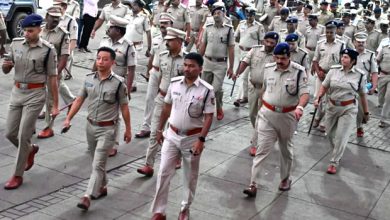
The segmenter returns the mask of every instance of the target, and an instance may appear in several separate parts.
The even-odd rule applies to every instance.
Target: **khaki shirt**
[[[69,45],[70,41],[69,36],[69,32],[68,32],[62,28],[57,26],[57,27],[51,30],[46,29],[46,27],[42,27],[41,38],[51,43],[54,47],[58,56],[58,58],[62,55],[68,55],[70,54]]]
[[[119,116],[119,111],[120,105],[128,104],[127,89],[126,85],[123,81],[123,78],[113,73],[106,79],[101,81],[97,72],[94,72],[87,75],[85,79],[82,87],[79,92],[79,96],[84,98],[88,98],[88,118],[94,121],[100,122],[105,121],[110,121],[117,120]]]
[[[153,12],[152,10],[153,14],[152,13],[153,17],[153,21],[152,19],[153,25],[158,26],[159,24],[160,14],[164,12],[165,6],[163,4],[159,4],[158,1],[156,1],[153,7]]]
[[[201,5],[200,9],[195,6],[191,6],[189,9],[189,15],[191,19],[191,27],[192,31],[198,32],[200,30],[201,26],[201,25],[205,23],[208,15],[209,13],[208,7],[204,5]]]
[[[66,14],[62,17],[61,17],[60,21],[58,25],[58,26],[63,28],[63,29],[68,31],[70,35],[70,40],[77,40],[78,38],[78,25],[75,19],[72,17]]]
[[[367,32],[366,30],[367,36],[366,45],[366,49],[373,51],[376,51],[379,45],[380,41],[380,32],[376,31],[378,30],[374,30],[370,32]]]
[[[120,3],[115,7],[114,7],[111,2],[110,4],[106,4],[102,10],[100,15],[99,18],[100,19],[107,22],[109,21],[110,15],[115,15],[123,18],[124,17],[125,17],[128,12],[129,8],[121,3]]]
[[[14,80],[18,82],[25,83],[47,83],[47,76],[57,76],[57,54],[54,47],[47,41],[40,38],[36,46],[30,47],[27,41],[23,38],[14,38],[10,46],[9,53],[11,59],[14,63],[14,67],[15,71]],[[45,65],[45,59],[47,57],[46,67]]]
[[[369,50],[364,50],[364,52],[360,54],[359,54],[356,65],[356,68],[363,71],[364,72],[366,77],[368,78],[369,74],[374,73],[378,73],[378,66],[376,61],[376,57],[374,52]]]
[[[303,15],[298,17],[298,25],[297,30],[302,33],[305,34],[307,30],[310,26],[309,22],[308,17],[306,17]]]
[[[344,35],[348,36],[349,38],[353,38],[354,34],[358,32],[356,32],[356,27],[350,24],[348,25],[345,24],[345,28]]]
[[[353,67],[350,71],[346,72],[343,69],[341,65],[333,65],[330,70],[326,76],[322,84],[325,88],[328,88],[328,94],[327,92],[329,98],[335,101],[345,101],[349,100],[354,99],[358,96],[358,93],[364,93],[366,89],[365,88],[366,77],[362,71],[355,67]],[[361,83],[359,88],[359,80]]]
[[[150,31],[150,25],[148,17],[144,14],[143,13],[139,13],[135,15],[131,12],[132,13],[128,14],[125,18],[130,21],[126,28],[126,32],[125,39],[127,39],[133,42],[142,42],[143,40],[143,34],[146,32]]]
[[[247,48],[251,48],[252,46],[260,44],[260,41],[263,40],[265,33],[263,25],[255,21],[250,25],[248,24],[246,20],[244,20],[239,23],[235,33],[235,37],[239,37],[240,38],[239,45],[240,46]]]
[[[213,87],[205,81],[198,77],[194,83],[194,84],[189,87],[185,82],[184,76],[180,76],[172,79],[166,96],[164,100],[165,103],[172,104],[172,108],[171,113],[169,119],[169,123],[180,130],[190,130],[195,128],[199,128],[203,127],[204,118],[204,114],[214,113],[215,109],[215,96]]]
[[[225,24],[224,23],[222,27],[218,27],[214,24],[211,24],[207,25],[205,30],[203,33],[202,41],[206,44],[205,56],[207,56],[213,58],[222,58],[227,57],[228,53],[228,46],[234,46],[234,32],[233,27]]]
[[[390,73],[390,45],[388,42],[386,46],[385,44],[379,51],[378,54],[377,59],[379,66],[380,67],[382,71],[384,71],[388,73]]]
[[[124,78],[127,74],[127,67],[131,66],[135,66],[137,63],[136,54],[135,49],[132,43],[127,40],[123,37],[117,41],[118,42],[113,43],[112,39],[108,37],[106,37],[101,40],[100,47],[101,47],[105,46],[111,48],[115,51],[116,55],[116,60],[115,58],[116,63],[112,70],[116,74]]]
[[[379,38],[379,43],[383,41],[382,40],[388,37],[388,34],[386,33],[382,33],[381,31]]]
[[[298,42],[297,42],[299,47],[304,48],[306,44],[306,39],[304,35],[300,32],[298,31],[294,31],[296,32],[292,32],[298,35]],[[288,33],[287,29],[284,29],[279,32],[279,37],[281,42],[285,42],[285,38],[291,33]]]
[[[252,84],[256,86],[257,85],[262,86],[263,82],[264,74],[265,69],[264,68],[266,64],[274,62],[273,61],[273,54],[272,52],[268,53],[265,51],[265,47],[262,45],[256,45],[251,49],[243,59],[242,62],[244,62],[248,64],[250,68],[249,80]]]
[[[176,8],[172,7],[172,6],[168,8],[167,13],[171,14],[175,19],[172,27],[177,29],[185,31],[187,22],[188,23],[190,23],[190,20],[189,11],[185,5],[181,4]]]
[[[263,21],[264,24],[268,26],[270,25],[274,18],[277,14],[278,13],[278,9],[275,7],[268,4],[264,6],[264,10],[263,14],[267,14],[267,18]]]
[[[309,69],[308,57],[307,54],[308,54],[307,51],[299,47],[296,50],[290,51],[290,60],[304,67],[307,72]]]
[[[320,15],[318,17],[318,24],[324,25],[329,21],[333,20],[334,18],[333,12],[332,14],[330,11],[321,11]]]
[[[349,37],[345,35],[343,35],[341,36],[336,34],[336,39],[338,39],[344,42],[345,42],[346,47],[349,48],[350,48],[354,49],[355,47],[353,43],[352,44],[352,39]],[[324,39],[326,38],[324,35]]]
[[[71,16],[75,19],[79,19],[80,17],[80,7],[79,3],[74,0],[70,0],[72,1],[69,1],[67,8],[66,13]]]
[[[305,34],[306,39],[306,43],[305,47],[309,47],[312,50],[316,48],[317,44],[320,39],[322,34],[324,34],[325,28],[325,27],[321,25],[317,25],[316,27],[309,26],[304,34]]]
[[[263,100],[270,104],[274,106],[281,107],[287,107],[294,106],[298,105],[300,96],[304,94],[309,94],[309,89],[305,72],[305,69],[297,63],[291,62],[288,68],[282,72],[278,70],[275,62],[273,63],[266,64],[264,72],[264,81],[263,86],[265,90],[263,96]],[[298,79],[298,74],[300,76]]]
[[[150,52],[153,56],[157,54],[157,55],[161,52],[165,50],[167,50],[166,45],[166,39],[165,41],[160,33],[159,35],[155,36],[152,40],[152,47]]]
[[[287,22],[282,20],[280,16],[275,16],[270,25],[268,29],[269,31],[273,31],[278,33],[282,30],[287,30]]]
[[[159,74],[161,78],[159,89],[164,92],[167,92],[170,82],[172,78],[178,76],[183,75],[183,71],[184,65],[183,67],[185,53],[182,50],[176,57],[172,57],[169,51],[167,50],[162,52],[161,52],[158,57],[158,58],[153,60],[153,66],[159,68]]]
[[[215,22],[213,16],[210,14],[208,14],[207,18],[206,16],[206,21],[203,27],[204,28],[210,24],[214,24]],[[232,26],[232,21],[229,17],[225,16],[224,17],[224,24],[226,24]]]
[[[313,60],[318,62],[320,67],[326,72],[328,72],[331,66],[337,64],[339,64],[340,60],[340,51],[345,48],[345,43],[337,39],[335,39],[335,41],[329,43],[325,39],[318,42],[314,55]]]

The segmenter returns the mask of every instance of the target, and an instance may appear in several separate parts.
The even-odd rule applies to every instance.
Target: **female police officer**
[[[347,145],[349,136],[349,135],[344,132],[352,131],[358,108],[357,107],[357,96],[360,96],[364,113],[363,123],[367,122],[369,118],[368,106],[365,94],[365,85],[366,79],[364,72],[355,67],[359,53],[352,49],[347,48],[341,51],[341,65],[333,65],[327,75],[321,86],[318,97],[313,104],[317,107],[322,96],[327,92],[329,97],[329,104],[326,110],[326,130],[333,149],[329,167],[328,165],[327,173],[335,175],[337,167]]]

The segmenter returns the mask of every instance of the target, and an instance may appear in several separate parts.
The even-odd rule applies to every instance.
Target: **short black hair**
[[[107,52],[110,53],[110,58],[111,56],[112,60],[115,60],[116,59],[116,55],[115,51],[111,48],[107,47],[100,47],[97,52],[97,54],[98,54],[103,51],[103,52]]]
[[[126,33],[126,27],[114,26],[113,27],[117,29],[122,36],[124,36]]]
[[[189,52],[186,56],[185,54],[185,59],[195,60],[196,61],[198,65],[202,67],[203,65],[204,60],[202,56],[198,53],[192,52],[190,54]]]

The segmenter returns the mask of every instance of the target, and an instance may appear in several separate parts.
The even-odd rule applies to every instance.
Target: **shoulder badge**
[[[338,64],[334,65],[333,65],[329,68],[332,69],[337,69],[342,68],[342,65]]]
[[[20,37],[18,38],[13,38],[12,42],[13,41],[22,41],[26,38]]]
[[[54,48],[52,44],[45,40],[41,38],[42,44],[46,46],[46,47],[53,48]]]
[[[163,56],[169,54],[169,50],[165,50],[165,51],[160,52],[159,56]]]
[[[298,47],[298,50],[301,51],[306,54],[308,53],[305,49]]]
[[[206,82],[205,80],[201,79],[200,78],[200,83],[208,89],[211,90],[215,89],[213,87],[213,86]]]
[[[123,83],[124,83],[124,77],[120,76],[115,73],[112,73],[113,77],[119,81]]]
[[[323,40],[319,40],[317,44],[320,44],[326,42],[326,39],[321,39]]]
[[[265,66],[265,68],[275,67],[276,66],[276,62],[271,62],[273,63],[267,63]]]
[[[349,36],[343,35],[343,39],[344,38],[348,40],[352,40],[351,39]]]
[[[335,42],[336,42],[344,44],[346,42],[340,39],[337,39],[336,37]]]
[[[274,19],[281,19],[281,16],[274,16]]]
[[[304,71],[305,71],[305,68],[299,64],[294,62],[291,62],[292,67],[299,70]]]
[[[224,26],[233,28],[233,26],[229,24],[225,23],[222,25]]]
[[[365,75],[364,71],[359,68],[357,68],[356,65],[353,69],[358,73],[362,74],[360,75]]]
[[[264,46],[262,45],[256,45],[252,46],[252,48],[260,48]]]
[[[125,42],[130,46],[133,46],[133,42],[125,38],[124,41]]]
[[[171,77],[171,82],[176,82],[180,80],[184,79],[184,76],[177,76],[172,78]]]

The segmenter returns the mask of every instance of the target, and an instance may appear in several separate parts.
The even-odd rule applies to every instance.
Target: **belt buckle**
[[[275,105],[274,110],[275,108],[275,112],[282,113],[283,112],[283,108],[281,107],[276,107]]]
[[[180,136],[185,136],[187,133],[187,131],[183,130],[178,130],[177,134]]]
[[[335,101],[335,105],[337,106],[341,106],[341,101]]]
[[[22,89],[28,89],[28,83],[19,83],[19,88]]]

